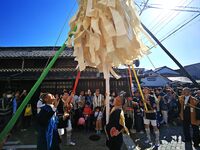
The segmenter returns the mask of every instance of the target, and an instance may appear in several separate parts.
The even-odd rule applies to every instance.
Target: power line
[[[158,19],[157,23],[156,23],[152,26],[148,28],[150,28],[152,32],[160,26],[165,22],[165,20],[169,19],[173,14],[175,12],[172,12],[168,13],[168,15],[163,16],[163,13],[159,13],[159,15],[155,18]],[[184,4],[185,4],[187,0],[179,2],[179,4],[177,5]],[[156,21],[151,21],[153,22],[151,24],[154,22]],[[145,45],[147,42],[146,40]]]
[[[171,12],[169,13],[160,19],[154,26],[150,27],[151,31],[155,29],[157,29],[157,27],[158,27],[162,24],[172,16],[174,12]],[[176,5],[178,5],[183,4],[184,6],[184,2],[185,4],[187,0],[183,1],[180,1],[179,4]],[[164,15],[162,13],[158,13],[160,14],[156,17],[156,19],[160,18],[160,16]],[[156,21],[151,21],[153,22],[151,24],[154,22]],[[142,5],[144,5],[143,2]],[[152,3],[151,5],[153,5]],[[154,5],[156,5],[155,3]],[[151,26],[150,24],[149,26]]]
[[[180,14],[180,13],[179,11],[176,15],[175,12],[170,12],[170,14],[169,12],[167,16],[166,14],[163,18],[162,17],[160,21],[157,21],[159,22],[155,25],[154,26],[151,30],[152,30],[152,32],[156,30],[154,29],[159,29],[159,26],[161,30],[163,25],[164,26],[167,24],[164,24],[165,22],[171,18],[174,18]],[[185,5],[187,1],[188,0],[183,1],[179,2],[179,4]],[[192,0],[186,5],[188,5],[194,0]]]
[[[155,31],[154,29],[156,29],[156,30],[159,29],[156,33],[155,35],[157,35],[166,25],[167,24],[177,17],[180,13],[181,12],[179,12],[175,14],[173,12],[169,14],[170,15],[165,16],[159,21],[154,25],[153,29],[152,29],[150,30],[154,30],[151,32]],[[185,6],[182,7],[187,7],[194,1],[192,0]],[[182,1],[183,6],[187,1],[187,0],[183,2]],[[148,42],[144,43],[147,44],[147,43]],[[179,3],[180,4],[181,4],[181,2]]]
[[[177,5],[173,8],[185,8],[189,9],[198,10],[200,9],[200,7],[188,6]],[[164,7],[163,6],[162,4],[148,3],[147,7],[148,6],[151,6],[163,8],[168,9]],[[143,2],[141,6],[145,5],[144,4]],[[169,7],[169,9],[170,9],[170,8]]]
[[[198,14],[188,21],[178,28],[171,33],[167,36],[161,40],[161,42],[165,40],[174,34],[188,24],[195,19],[200,16],[200,13],[198,13]]]
[[[144,10],[145,9],[147,4],[148,4],[149,0],[147,0],[139,14],[140,16]]]
[[[188,16],[190,17],[186,19],[180,23],[171,30],[164,35],[161,39],[164,39],[162,38],[167,36],[165,35],[168,35],[181,26],[186,22],[191,19],[191,18],[195,16],[195,14],[194,14],[190,16]],[[180,30],[179,29],[179,31],[180,31]]]
[[[180,30],[188,24],[195,19],[200,16],[200,13],[196,15],[191,19],[185,23],[175,30],[159,41],[162,42],[173,35],[174,34]],[[149,48],[149,50],[155,47],[153,46]],[[156,45],[157,45],[157,44],[156,43]]]
[[[200,10],[187,9],[173,8],[169,8],[159,7],[148,5],[146,5],[146,8],[161,9],[163,9],[173,11],[182,11],[187,12],[200,13]]]
[[[189,9],[200,10],[200,7],[188,6],[176,5],[175,8],[185,8]],[[168,9],[161,6],[164,6],[161,4],[152,3],[148,3],[147,7],[150,6],[161,7],[165,9]],[[140,2],[140,5],[140,6],[144,6],[145,3],[144,2]],[[139,3],[137,3],[138,4],[139,6]],[[170,8],[169,7],[169,9],[170,9]]]
[[[175,19],[175,17],[177,17],[181,12],[180,11],[176,14],[170,19],[166,22],[165,23],[161,28],[160,26],[160,29],[154,34],[156,35],[162,30],[166,23],[167,24],[171,22],[171,21]],[[194,0],[192,0],[185,6],[189,6],[192,2]]]

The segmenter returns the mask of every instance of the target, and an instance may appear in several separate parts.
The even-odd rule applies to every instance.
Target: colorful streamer
[[[138,86],[139,91],[143,101],[144,105],[146,111],[148,111],[148,110],[145,100],[144,95],[141,88],[137,75],[136,71],[135,70],[134,65],[132,65],[132,68],[136,82]]]
[[[130,83],[131,95],[134,95],[132,94],[133,90],[133,86],[132,79],[132,75],[131,70],[129,64],[128,66],[129,78]]]
[[[75,82],[73,89],[73,93],[77,92],[76,91],[76,87],[77,89],[78,82],[80,78],[81,73],[82,72],[78,71]]]

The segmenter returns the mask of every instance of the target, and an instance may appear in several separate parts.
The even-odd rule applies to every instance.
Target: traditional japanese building
[[[0,92],[1,94],[7,90],[20,90],[25,89],[30,90],[41,74],[44,69],[50,61],[59,47],[0,47]],[[60,56],[37,91],[38,94],[41,91],[47,91],[55,93],[60,92],[64,89],[71,90],[73,87],[77,73],[76,67],[77,63],[72,55],[74,49],[66,48]],[[87,91],[85,90],[90,89],[94,92],[95,88],[99,88],[103,94],[105,90],[105,81],[102,73],[99,73],[97,69],[88,67],[85,71],[81,72],[81,76],[78,84],[77,91],[78,94],[81,90]],[[115,69],[116,73],[122,76],[118,80],[111,76],[110,81],[110,87],[111,91],[121,91],[119,90],[129,91],[130,85],[128,77],[128,73],[127,69]]]

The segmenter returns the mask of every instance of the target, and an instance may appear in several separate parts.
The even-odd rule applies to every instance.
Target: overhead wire
[[[161,42],[165,40],[177,32],[188,24],[195,19],[200,16],[200,13],[198,13],[198,14],[193,17],[193,18],[186,22],[178,28],[171,33],[161,40]]]
[[[160,29],[154,34],[156,35],[161,31],[166,24],[168,24],[176,18],[174,17],[178,17],[176,16],[180,15],[181,12],[180,11],[177,13],[171,18],[167,21],[166,21],[164,25],[160,27]],[[185,6],[189,6],[193,1],[194,0],[192,0]]]
[[[142,14],[145,9],[147,4],[148,4],[149,0],[147,0],[144,5],[139,14],[140,16]]]
[[[163,29],[161,28],[167,24],[165,22],[171,18],[175,18],[176,16],[180,14],[180,12],[178,13],[171,11],[170,12],[170,13],[166,14],[168,15],[165,15],[159,20],[158,21],[151,29],[152,32],[154,32],[158,29]],[[188,0],[186,0],[179,2],[178,5],[180,4],[181,5],[185,5],[187,1]]]
[[[148,25],[150,30],[153,31],[159,24],[160,26],[160,22],[161,22],[165,19],[170,17],[168,16],[170,16],[174,13],[172,12],[168,13],[167,15],[163,16],[163,13],[159,13],[155,18],[156,18],[156,24],[154,18],[153,21],[151,21],[150,25]],[[181,4],[183,5],[187,0],[186,0],[179,2],[178,5]],[[152,26],[151,26],[154,22],[155,24]]]
[[[167,34],[165,34],[165,36],[163,38],[161,38],[161,42],[163,41],[178,31],[179,30],[182,29],[182,27],[180,29],[178,28],[178,30],[176,30],[176,28],[173,29],[173,30],[171,30],[171,33],[168,32]],[[187,6],[190,5],[193,0],[188,3]],[[149,46],[151,50],[153,48],[153,46]],[[182,23],[183,24],[183,28],[185,26],[184,24],[185,24],[185,22]],[[186,23],[187,24],[190,22]],[[181,27],[182,25],[180,25]],[[145,44],[147,44],[147,42]],[[195,19],[196,17],[194,18]],[[175,30],[173,31],[173,30]],[[158,34],[158,32],[157,33]],[[198,17],[198,16],[197,16]],[[193,19],[192,20],[193,20]],[[177,26],[176,27],[177,27]],[[161,29],[162,29],[162,28]]]
[[[173,35],[175,33],[182,29],[182,28],[188,24],[200,15],[199,13],[198,15],[197,15],[188,21],[184,23],[178,28],[176,29],[162,40],[161,42]],[[177,14],[169,20],[168,20],[167,24],[168,23],[174,19],[179,13],[180,15],[180,12]],[[157,68],[155,66],[148,56],[147,55],[148,59],[154,68]],[[189,6],[192,2],[193,0],[189,2],[185,7]],[[160,30],[157,32],[158,33]]]
[[[158,41],[162,42],[164,41],[173,35],[184,27],[188,24],[195,19],[200,16],[200,13],[196,15],[191,19],[182,25],[180,27],[176,29],[172,32],[163,38]],[[147,50],[150,50],[159,44],[156,44],[152,46],[147,46],[150,48]]]
[[[159,14],[156,19],[157,20],[159,21],[155,21],[157,22],[152,26],[153,23],[155,22],[153,18],[152,24],[151,22],[149,26],[148,24],[150,30],[153,32],[159,28],[157,27],[160,27],[163,23],[165,26],[164,22],[172,16],[173,16],[174,12],[170,12],[168,15],[164,15],[163,17],[163,13],[159,13]],[[188,1],[186,0],[180,2],[176,5],[186,5],[184,4]],[[148,43],[147,39],[142,39],[146,45]]]
[[[172,9],[170,8],[166,8],[162,7],[162,4],[152,3],[147,3],[149,4],[145,7],[149,8],[150,7],[151,9],[151,6],[154,7],[161,9]],[[193,7],[195,6],[187,6],[177,5],[173,8],[177,9],[175,8],[183,8],[192,9],[193,11],[198,10],[200,10],[200,7],[195,7],[197,6]],[[145,4],[141,2],[141,6],[142,6]]]
[[[193,13],[198,12],[196,13],[200,12],[200,10],[188,9],[186,6],[185,8],[183,7],[185,9],[177,8],[167,8],[167,9],[163,7],[158,7],[149,5],[145,7],[148,7],[146,8],[160,9],[165,9],[171,11],[177,11],[190,12],[195,12]]]
[[[196,22],[197,24],[200,20],[199,18],[198,20],[195,21],[197,22],[192,21],[194,22],[186,25],[188,26],[185,26],[185,28],[187,28],[195,24]],[[182,31],[184,28],[183,26],[183,28],[182,28],[178,31],[177,32],[177,33]],[[188,20],[192,17],[194,17],[194,15],[190,16],[190,18]],[[164,38],[164,37],[163,36],[163,38]]]

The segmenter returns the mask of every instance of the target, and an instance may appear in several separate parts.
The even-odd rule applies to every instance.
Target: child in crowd
[[[99,134],[101,133],[102,127],[102,120],[103,114],[100,107],[96,107],[94,115],[95,119],[96,129],[96,133]]]
[[[85,121],[85,130],[88,131],[90,130],[91,118],[92,113],[92,109],[89,102],[87,102],[84,108],[83,113]]]

